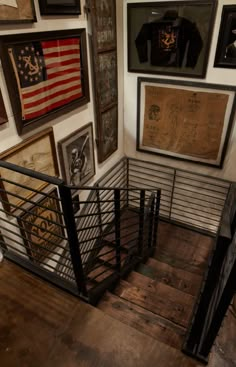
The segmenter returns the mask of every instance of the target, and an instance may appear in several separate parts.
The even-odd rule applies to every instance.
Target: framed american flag
[[[25,34],[0,36],[0,52],[4,73],[6,80],[15,119],[17,130],[20,135],[42,125],[50,120],[85,104],[89,101],[89,90],[86,39],[85,29],[70,30],[30,33]]]

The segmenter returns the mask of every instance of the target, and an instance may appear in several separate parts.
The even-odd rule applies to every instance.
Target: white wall
[[[148,154],[136,151],[136,147],[137,99],[137,77],[142,76],[158,78],[158,77],[172,79],[192,80],[188,78],[165,77],[167,76],[159,75],[129,73],[127,70],[127,26],[127,3],[144,2],[141,0],[124,0],[124,131],[125,143],[124,141],[125,152],[127,156],[133,157],[187,170],[236,181],[236,125],[234,120],[227,151],[222,169],[214,168],[205,166],[163,157],[156,155]],[[231,85],[236,86],[236,69],[213,68],[216,46],[218,37],[221,18],[221,14],[223,5],[236,4],[235,0],[219,0],[210,53],[207,72],[205,79],[192,79],[193,80],[198,82]]]
[[[86,105],[76,109],[69,113],[63,114],[58,118],[53,119],[49,123],[45,124],[39,129],[37,129],[23,136],[19,137],[16,130],[14,118],[10,102],[4,77],[2,68],[0,65],[0,85],[9,121],[8,123],[0,127],[0,153],[20,142],[27,137],[31,136],[49,126],[53,126],[56,144],[59,140],[86,124],[91,121],[94,123],[94,108],[92,88],[93,88],[90,64],[90,51],[88,46],[90,90],[90,97],[91,101]],[[81,0],[82,15],[78,16],[61,16],[41,17],[40,14],[37,0],[35,0],[36,13],[38,22],[28,25],[21,24],[19,25],[0,25],[0,35],[43,31],[85,28],[88,30],[88,23],[86,15],[84,13],[84,6],[85,0]],[[93,180],[87,184],[91,184],[96,180],[110,168],[119,158],[123,156],[123,112],[119,113],[119,144],[118,149],[113,155],[100,165],[97,164],[97,154],[96,145],[94,144],[95,149],[96,175]],[[123,111],[123,51],[123,31],[121,22],[123,10],[122,2],[117,0],[117,12],[118,26],[117,33],[118,37],[119,73],[119,101],[120,111]],[[95,125],[94,127],[94,137],[95,135]]]

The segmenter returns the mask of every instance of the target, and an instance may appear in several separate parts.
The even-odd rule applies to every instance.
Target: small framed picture
[[[5,35],[0,37],[0,49],[3,69],[5,76],[16,123],[17,130],[20,135],[32,130],[37,127],[41,126],[50,120],[85,104],[89,101],[89,90],[87,56],[86,39],[85,29],[41,32],[34,32],[23,34]]]
[[[0,24],[26,23],[29,23],[36,22],[36,16],[35,12],[34,1],[32,0],[2,0],[4,1],[0,1]]]
[[[23,206],[24,210],[18,216],[18,221],[25,245],[27,251],[30,258],[31,259],[36,262],[43,262],[57,247],[63,240],[64,232],[60,206],[60,202],[58,196],[57,189],[53,188],[51,191],[37,195],[34,199],[36,205],[32,205],[29,207]]]
[[[81,9],[80,0],[39,0],[40,12],[43,15],[72,15],[81,14]]]
[[[41,132],[2,153],[0,156],[0,160],[15,164],[19,166],[27,168],[52,176],[58,176],[58,166],[53,131],[51,127]],[[6,212],[10,213],[19,208],[19,206],[23,205],[27,199],[29,199],[35,195],[35,190],[39,191],[48,185],[46,182],[32,178],[29,176],[20,174],[4,168],[0,168],[0,199]]]
[[[58,142],[59,154],[63,178],[67,184],[75,186],[82,186],[88,181],[95,175],[94,145],[93,140],[93,130],[92,123],[90,123],[74,132],[62,140]]]
[[[173,1],[147,2],[127,3],[128,33],[128,71],[132,72],[141,73],[158,74],[197,78],[204,78],[206,73],[217,2],[214,0],[190,0],[186,1]]]
[[[110,155],[116,151],[118,144],[118,110],[117,105],[115,105],[105,111],[101,112],[99,119],[100,122],[99,127],[99,136],[102,136],[101,141],[98,141],[98,151],[101,162],[102,161],[106,160]]]
[[[220,29],[219,33],[216,53],[214,67],[232,68],[236,68],[236,5],[224,5],[223,8]]]
[[[4,123],[8,122],[8,120],[5,108],[4,102],[2,97],[1,90],[0,92],[0,125],[4,124]]]

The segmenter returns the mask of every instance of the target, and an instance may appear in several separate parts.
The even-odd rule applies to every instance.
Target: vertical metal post
[[[78,289],[86,298],[87,292],[85,278],[82,263],[79,246],[78,236],[77,233],[75,220],[73,212],[73,205],[71,193],[71,189],[63,185],[59,185],[58,187],[60,195],[62,208],[67,232],[68,240],[70,251],[73,268]]]
[[[98,212],[98,217],[99,227],[100,235],[102,235],[102,224],[101,209],[100,195],[99,190],[99,186],[96,191],[97,202]]]
[[[152,247],[156,247],[157,241],[158,224],[159,220],[160,201],[161,197],[161,190],[157,190],[156,197],[155,206],[154,223],[153,234],[153,238]]]
[[[116,189],[114,190],[115,218],[115,230],[116,242],[115,246],[116,252],[116,265],[117,271],[120,271],[121,265],[121,258],[120,254],[121,238],[120,240],[121,235],[120,220],[121,222],[120,215],[121,217],[120,200],[120,189]]]
[[[143,249],[144,229],[144,219],[145,201],[145,190],[141,190],[140,193],[140,204],[139,221],[139,235],[138,246],[138,250],[139,256],[142,256]]]
[[[126,158],[127,165],[126,174],[126,185],[127,189],[126,196],[127,203],[126,203],[127,205],[127,209],[129,206],[129,189],[128,191],[129,187],[129,158]]]
[[[149,228],[148,233],[148,248],[151,249],[153,244],[153,233],[154,213],[155,196],[153,197],[152,198],[150,210],[150,213],[148,215],[148,224]]]
[[[171,220],[172,213],[172,209],[173,199],[175,187],[176,175],[176,169],[174,169],[174,172],[173,183],[171,195],[170,208],[169,216],[169,220]]]

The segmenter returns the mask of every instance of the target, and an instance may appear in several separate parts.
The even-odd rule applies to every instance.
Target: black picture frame
[[[80,0],[39,0],[39,4],[40,10],[41,15],[80,15],[81,13],[81,7]]]
[[[89,102],[90,98],[86,38],[86,32],[83,27],[82,29],[78,29],[6,35],[0,37],[0,56],[13,111],[18,134],[20,135],[32,130],[53,119],[62,115]]]
[[[128,46],[128,71],[138,73],[157,74],[196,78],[204,78],[206,74],[211,40],[212,36],[217,4],[217,0],[194,0],[192,1],[151,2],[133,3],[127,4],[128,36],[127,42]]]
[[[0,24],[11,24],[26,23],[30,23],[37,22],[35,9],[34,2],[33,0],[13,0],[11,6],[4,5],[0,5]]]
[[[137,151],[148,153],[210,166],[217,168],[222,168],[234,118],[236,106],[236,87],[232,86],[164,79],[138,77],[137,100],[138,100],[137,109],[137,143],[136,147]]]
[[[236,68],[236,5],[224,5],[222,12],[221,21],[219,33],[215,58],[214,67],[229,68]]]

